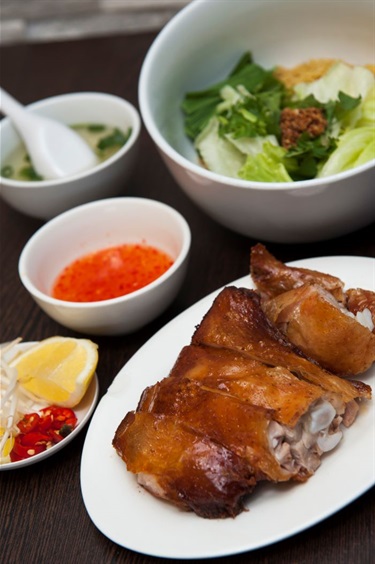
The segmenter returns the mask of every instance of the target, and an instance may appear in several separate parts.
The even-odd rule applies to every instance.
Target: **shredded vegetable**
[[[17,370],[10,367],[5,357],[8,354],[10,358],[15,350],[15,346],[22,340],[19,338],[0,348],[0,364],[1,386],[0,413],[0,463],[9,462],[9,455],[4,453],[10,450],[8,441],[12,441],[17,432],[16,424],[23,414],[29,411],[34,402],[23,390],[20,386],[17,379]]]

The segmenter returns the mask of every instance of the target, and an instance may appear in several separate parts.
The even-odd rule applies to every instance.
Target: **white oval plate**
[[[97,407],[86,436],[81,462],[81,491],[88,514],[99,530],[115,543],[132,550],[157,557],[191,559],[223,556],[257,549],[289,537],[319,522],[341,509],[369,489],[375,482],[374,467],[375,416],[374,401],[363,404],[355,424],[345,431],[343,440],[335,452],[325,456],[316,474],[303,484],[265,484],[257,487],[248,500],[248,510],[234,519],[210,520],[197,517],[194,513],[183,512],[167,503],[157,499],[140,487],[112,446],[112,440],[118,425],[128,411],[135,409],[144,388],[167,376],[182,347],[189,343],[196,326],[210,307],[219,290],[200,301],[170,322],[147,342],[121,370]],[[326,257],[293,262],[292,265],[323,271],[340,277],[346,284],[346,288],[359,287],[375,290],[375,259],[360,257]],[[375,365],[367,373],[361,376],[361,380],[375,388]],[[248,275],[232,283],[237,286],[254,287]]]
[[[14,462],[4,463],[0,463],[0,470],[12,470],[31,465],[41,461],[57,452],[66,446],[69,442],[73,440],[76,436],[83,428],[88,421],[94,410],[98,399],[99,391],[99,384],[97,375],[96,373],[85,395],[79,404],[73,408],[78,420],[75,429],[61,441],[48,449],[27,459]],[[15,346],[12,356],[5,354],[5,358],[9,361],[20,351],[26,350],[32,346],[35,342],[23,342]]]

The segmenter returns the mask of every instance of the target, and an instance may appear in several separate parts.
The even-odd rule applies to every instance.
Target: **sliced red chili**
[[[37,432],[31,432],[21,436],[21,442],[23,445],[30,446],[34,446],[40,444],[47,444],[50,440],[48,434]]]
[[[21,433],[15,437],[15,441],[10,456],[12,462],[28,458],[46,450],[50,446],[59,442],[65,438],[75,427],[77,423],[77,418],[73,410],[64,407],[54,406],[50,406],[40,410],[40,415],[37,413],[26,414],[17,425]]]
[[[25,434],[16,436],[13,448],[10,454],[10,457],[12,461],[12,454],[16,455],[20,459],[25,459],[40,453],[41,452],[45,451],[47,447],[47,443],[36,444],[32,445],[28,445],[22,444],[23,438],[24,440]]]
[[[56,429],[50,429],[48,432],[50,439],[56,444],[60,442],[60,441],[64,439],[64,436],[60,434],[60,430]]]
[[[9,455],[11,463],[12,462],[16,462],[24,459],[24,457],[22,457],[16,454],[13,448]]]
[[[31,413],[29,414],[24,415],[24,417],[16,424],[19,429],[21,433],[27,433],[32,431],[37,428],[39,423],[40,417],[38,413]]]
[[[74,427],[77,422],[77,418],[73,410],[69,408],[63,407],[51,406],[40,411],[44,412],[43,413],[42,417],[45,415],[51,415],[53,419],[52,427],[56,429],[60,429],[65,423]]]
[[[21,444],[21,435],[19,435],[15,437],[15,439],[14,444],[11,452],[10,455],[14,454],[20,458],[21,459],[28,458],[29,456],[28,451],[30,447],[25,446]]]
[[[51,414],[46,414],[45,416],[43,413],[41,417],[40,417],[37,429],[41,432],[43,433],[48,431],[51,427],[53,423],[53,415]]]

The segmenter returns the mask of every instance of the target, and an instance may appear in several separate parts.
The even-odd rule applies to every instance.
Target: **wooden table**
[[[147,564],[160,562],[164,559],[141,555],[116,545],[98,531],[85,510],[80,491],[80,461],[85,435],[84,430],[76,439],[55,455],[38,464],[14,471],[0,472],[0,522],[1,538],[0,559],[4,564],[99,563],[113,562]],[[172,205],[184,215],[190,225],[193,235],[190,268],[183,288],[172,306],[159,318],[141,331],[126,337],[98,338],[100,357],[97,371],[102,395],[122,367],[143,344],[164,324],[208,293],[248,273],[250,248],[255,241],[228,231],[208,218],[184,195],[170,175],[155,149],[147,133],[143,129],[141,141],[141,154],[133,175],[124,188],[124,195],[154,198]],[[1,85],[25,104],[50,96],[75,91],[100,91],[122,96],[138,106],[137,83],[143,59],[154,38],[154,33],[57,43],[5,46],[1,48],[2,64]],[[374,531],[375,497],[372,489],[338,513],[304,532],[274,545],[256,551],[224,558],[227,563],[324,564],[366,564],[374,561]],[[25,341],[37,340],[57,334],[79,336],[50,320],[30,298],[19,281],[17,269],[18,258],[25,243],[44,222],[19,214],[0,201],[1,219],[1,343],[20,335]],[[351,255],[375,257],[374,224],[353,234],[321,243],[297,245],[268,244],[269,250],[284,261],[318,256]]]

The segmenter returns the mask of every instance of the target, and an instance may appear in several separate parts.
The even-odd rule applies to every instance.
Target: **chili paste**
[[[56,279],[52,289],[52,296],[65,301],[82,302],[90,302],[106,300],[128,294],[142,288],[157,279],[169,269],[173,263],[172,258],[162,251],[154,247],[142,244],[125,244],[119,246],[115,246],[92,253],[79,258],[67,266]]]

